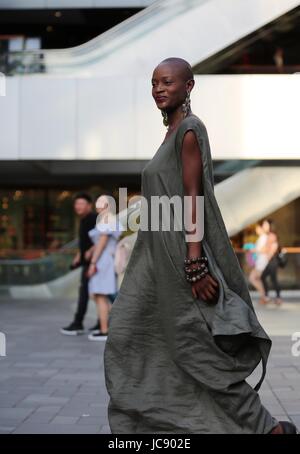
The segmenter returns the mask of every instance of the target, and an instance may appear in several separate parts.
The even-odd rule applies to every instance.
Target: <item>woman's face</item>
[[[152,81],[152,95],[158,108],[168,111],[174,110],[183,103],[186,97],[187,90],[191,91],[190,83],[184,81],[181,72],[173,65],[165,63],[157,66],[153,72]]]
[[[270,231],[270,224],[269,222],[265,220],[262,225],[262,227],[264,231],[264,232],[269,233]]]
[[[261,225],[257,225],[255,231],[256,229],[256,234],[259,236],[264,233],[263,229]]]
[[[100,214],[106,211],[108,207],[108,202],[106,197],[105,196],[101,196],[97,199],[96,204],[96,211]]]

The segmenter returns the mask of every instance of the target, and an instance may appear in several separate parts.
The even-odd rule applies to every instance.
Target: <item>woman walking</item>
[[[282,302],[280,293],[281,291],[277,276],[278,269],[279,265],[277,255],[279,251],[279,243],[278,236],[275,230],[274,222],[270,219],[266,219],[263,223],[263,229],[267,236],[266,248],[267,258],[267,264],[262,273],[261,278],[263,284],[266,297],[269,301],[268,295],[269,289],[268,281],[268,277],[270,277],[273,287],[276,293],[275,304],[279,306]]]
[[[258,236],[255,247],[251,252],[255,252],[256,257],[254,266],[250,273],[249,277],[249,281],[259,293],[260,298],[259,301],[260,304],[266,304],[267,302],[266,294],[264,286],[262,280],[262,274],[264,270],[268,263],[267,244],[268,235],[263,228],[261,223],[256,225],[256,233]]]
[[[101,218],[96,224],[95,228],[89,231],[89,235],[94,244],[91,254],[90,265],[87,272],[89,280],[88,286],[89,290],[89,294],[94,296],[100,323],[99,329],[91,333],[88,337],[90,341],[102,341],[107,339],[108,327],[108,318],[111,307],[109,296],[117,292],[117,278],[114,266],[114,258],[117,241],[122,231],[122,227],[113,214],[109,198],[105,195],[101,195],[96,202],[96,208]]]
[[[293,425],[278,422],[261,403],[257,392],[264,378],[271,341],[257,320],[249,293],[247,283],[230,242],[213,190],[213,171],[208,137],[205,125],[190,109],[190,93],[195,84],[190,65],[183,59],[169,58],[160,63],[154,70],[152,78],[152,94],[168,128],[165,139],[142,173],[142,214],[148,215],[148,226],[157,220],[150,206],[154,196],[183,201],[185,195],[191,197],[192,223],[196,218],[197,195],[204,194],[204,235],[201,241],[187,241],[185,229],[140,229],[120,288],[110,314],[110,328],[104,352],[105,380],[110,399],[108,409],[109,422],[112,433],[279,433],[296,430]],[[262,360],[263,373],[254,390],[245,380]],[[177,215],[171,207],[169,214],[173,222]]]

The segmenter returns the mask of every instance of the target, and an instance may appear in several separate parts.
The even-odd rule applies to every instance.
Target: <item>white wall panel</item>
[[[205,123],[208,129],[213,157],[217,159],[300,159],[300,140],[297,132],[299,123],[297,111],[300,100],[300,74],[290,75],[226,75],[198,76],[192,99],[193,110]]]
[[[6,85],[5,96],[0,96],[0,160],[14,159],[18,159],[19,153],[18,147],[19,143],[19,92],[19,77],[13,78],[6,78]]]
[[[136,136],[134,116],[134,88],[135,84],[133,78],[110,78],[78,79],[78,132],[78,151],[77,158],[82,159],[114,159],[135,158],[135,136]]]
[[[150,78],[111,77],[78,78],[35,75],[37,76],[7,77],[6,96],[0,98],[0,159],[150,159],[161,144],[166,133],[161,114],[152,97]],[[191,94],[192,111],[201,118],[207,127],[213,158],[221,160],[232,159],[300,159],[299,119],[298,110],[300,103],[300,75],[209,75],[195,77],[195,86]]]
[[[150,159],[154,154],[164,139],[167,130],[162,121],[163,119],[161,112],[157,107],[151,93],[152,89],[151,82],[151,78],[141,78],[136,79],[137,95],[137,102],[136,107],[137,111],[136,118],[136,155],[138,159]]]
[[[20,106],[20,159],[76,159],[76,109],[76,93],[75,91],[76,83],[75,79],[43,76],[21,77]]]

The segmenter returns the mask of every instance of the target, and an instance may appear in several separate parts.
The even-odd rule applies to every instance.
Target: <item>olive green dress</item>
[[[203,251],[208,258],[210,273],[219,283],[219,296],[217,304],[213,305],[193,296],[190,283],[186,281],[183,263],[188,251],[184,231],[144,230],[140,229],[118,294],[111,309],[109,331],[104,353],[105,382],[110,398],[108,409],[109,424],[113,434],[142,434],[146,433],[183,434],[233,433],[258,434],[270,432],[278,423],[261,403],[257,392],[264,378],[271,340],[261,326],[254,311],[247,283],[229,239],[214,193],[212,162],[208,134],[204,122],[195,115],[191,115],[182,120],[179,126],[159,148],[154,156],[142,171],[142,185],[141,192],[150,205],[151,196],[184,196],[181,157],[181,148],[184,135],[190,129],[196,134],[202,155],[203,166],[204,208],[204,237],[202,243]],[[262,376],[254,389],[245,380],[261,362]]]

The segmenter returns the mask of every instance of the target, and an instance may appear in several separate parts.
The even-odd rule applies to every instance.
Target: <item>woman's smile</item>
[[[161,105],[166,102],[168,98],[164,96],[158,96],[160,97],[156,97],[155,100],[157,105]]]

